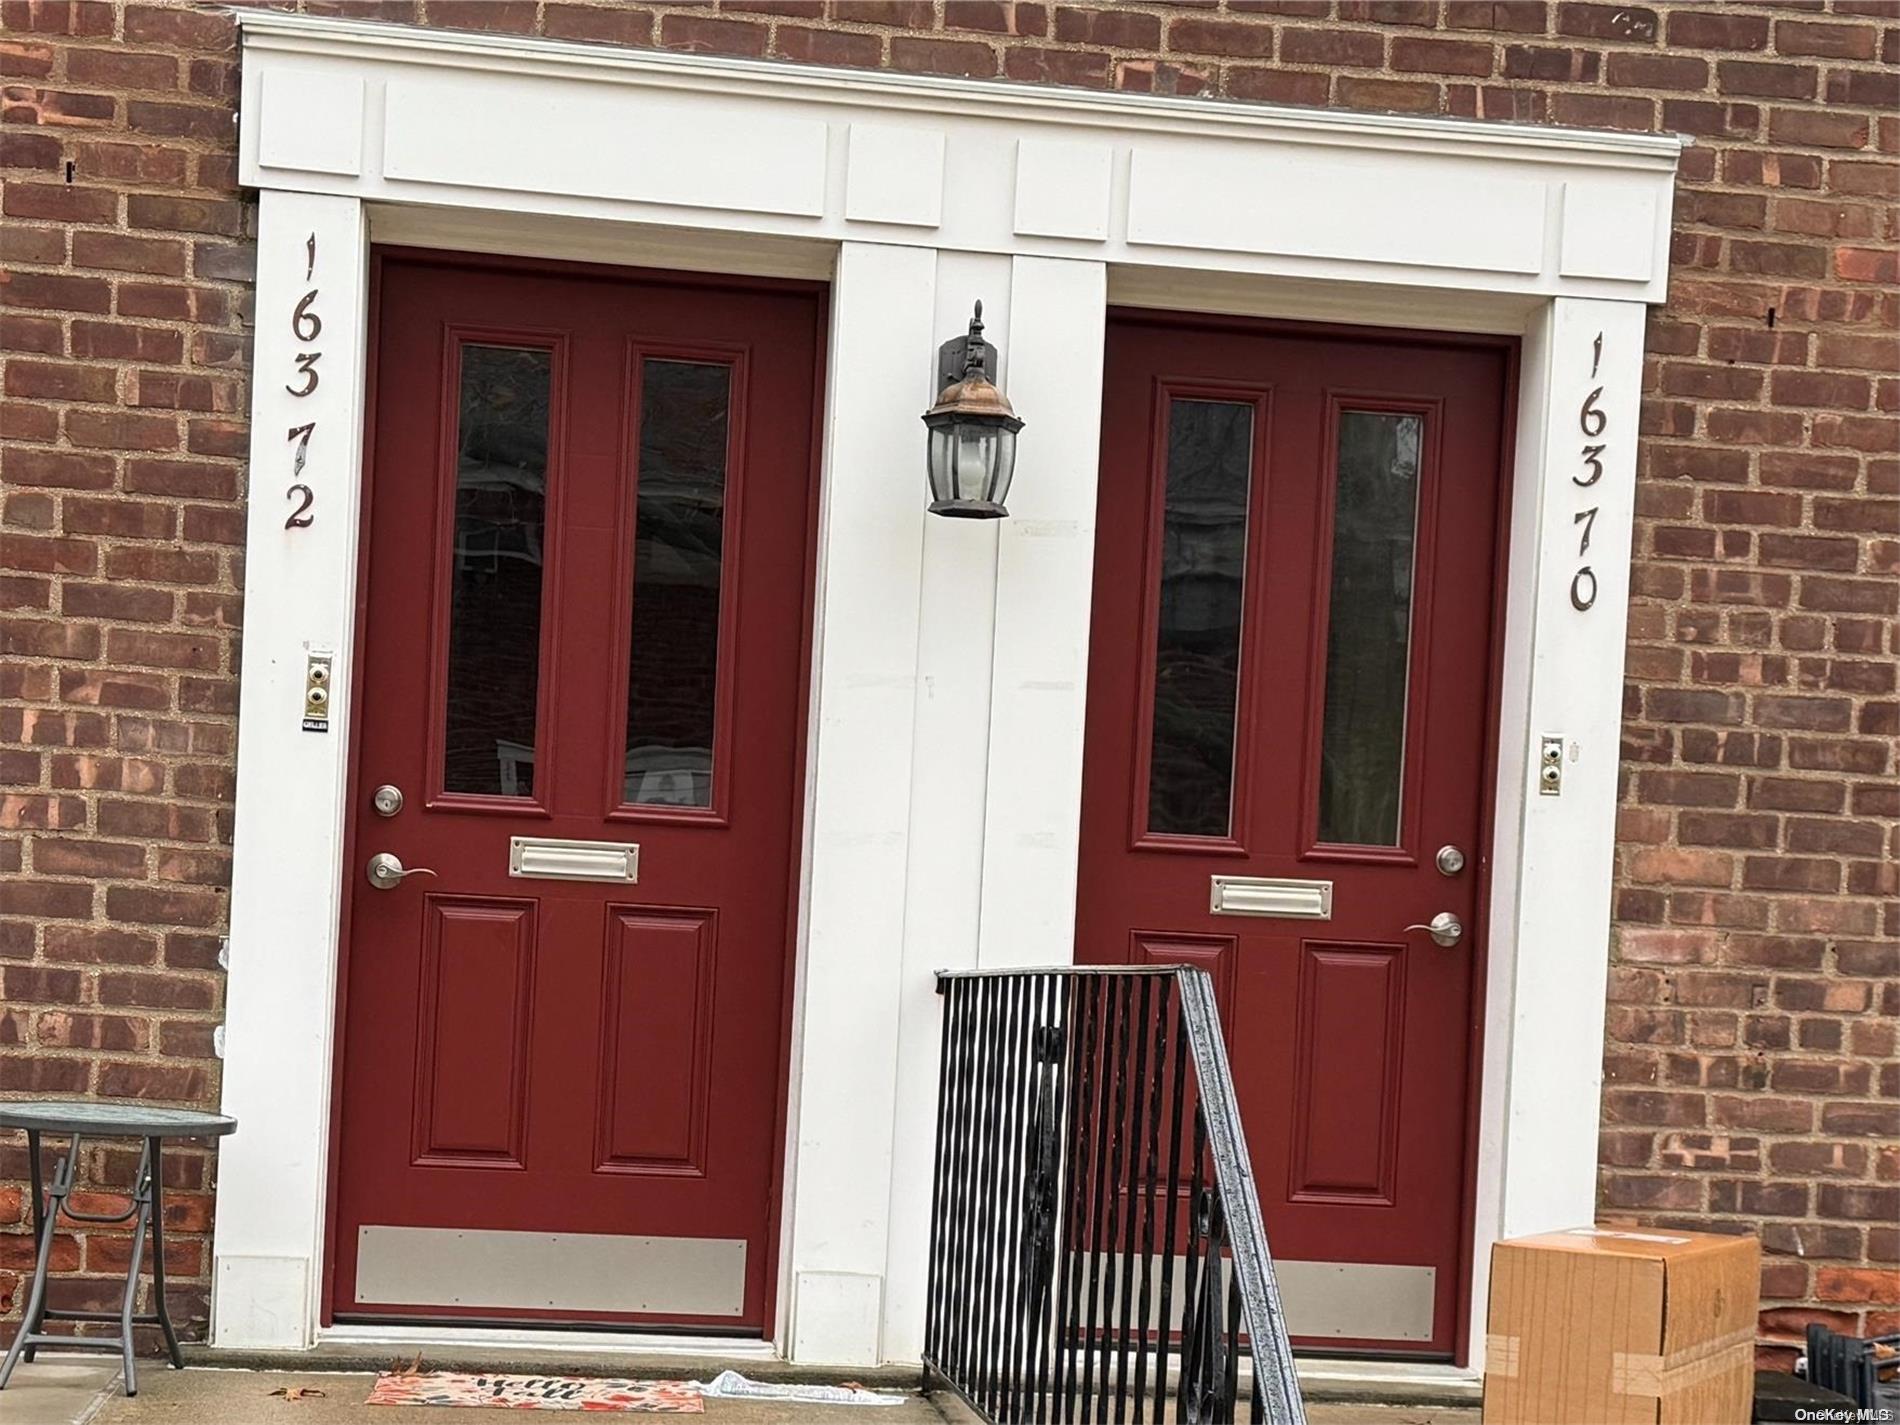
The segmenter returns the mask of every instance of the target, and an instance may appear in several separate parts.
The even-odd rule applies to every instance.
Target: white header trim
[[[920,112],[944,118],[979,94],[985,118],[1132,127],[1147,132],[1262,134],[1317,144],[1384,147],[1400,145],[1422,152],[1544,159],[1560,154],[1569,162],[1671,170],[1691,139],[1682,135],[1604,131],[1308,108],[929,76],[698,55],[517,36],[431,29],[246,9],[237,18],[247,48],[374,59],[446,68],[486,69],[733,95],[738,92]]]

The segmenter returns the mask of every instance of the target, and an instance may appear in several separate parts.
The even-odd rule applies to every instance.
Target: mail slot
[[[606,842],[548,838],[514,837],[510,839],[509,874],[513,877],[630,883],[638,881],[639,845],[632,843]]]
[[[1211,876],[1210,909],[1214,914],[1266,917],[1330,920],[1332,912],[1333,884],[1330,880],[1311,880],[1216,876]]]

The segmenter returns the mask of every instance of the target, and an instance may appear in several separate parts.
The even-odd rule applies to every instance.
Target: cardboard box
[[[1497,1243],[1493,1248],[1483,1403],[1485,1425],[1746,1425],[1751,1416],[1760,1250],[1754,1237],[1628,1228],[1583,1228]]]

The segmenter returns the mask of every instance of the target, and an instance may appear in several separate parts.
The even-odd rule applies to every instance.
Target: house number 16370
[[[1586,441],[1579,450],[1583,469],[1571,477],[1574,485],[1584,489],[1594,488],[1603,476],[1602,457],[1608,443],[1602,440],[1608,430],[1608,416],[1599,404],[1603,393],[1602,385],[1595,385],[1583,400],[1579,413],[1579,428]],[[1598,596],[1598,582],[1590,563],[1580,562],[1573,575],[1570,586],[1570,601],[1578,611],[1588,611]],[[1572,523],[1579,528],[1578,560],[1588,557],[1594,523],[1601,506],[1593,505],[1575,512]],[[1594,382],[1599,371],[1603,347],[1603,336],[1600,331],[1595,337],[1590,378]]]

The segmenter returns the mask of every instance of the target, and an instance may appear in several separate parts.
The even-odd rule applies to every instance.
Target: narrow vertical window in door
[[[1423,418],[1414,414],[1345,410],[1338,416],[1318,829],[1321,843],[1381,847],[1399,846],[1402,803]]]
[[[641,363],[640,422],[623,801],[634,805],[709,808],[713,805],[722,605],[732,367],[719,363],[649,358]]]
[[[1172,836],[1227,837],[1231,832],[1235,777],[1235,742],[1249,495],[1255,408],[1251,402],[1174,398],[1169,406],[1151,719],[1147,831]]]
[[[451,556],[443,790],[450,793],[532,797],[535,786],[553,352],[545,350],[465,342],[459,352],[453,542]]]

